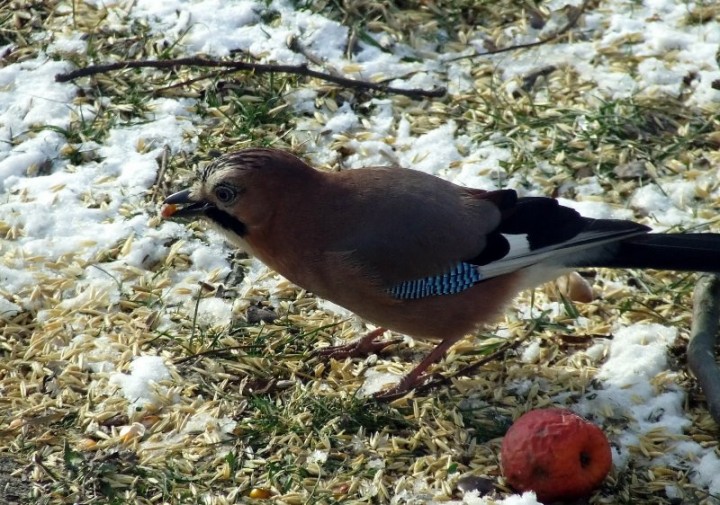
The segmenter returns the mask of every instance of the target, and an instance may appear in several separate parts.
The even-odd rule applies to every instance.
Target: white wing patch
[[[582,252],[589,253],[600,246],[621,240],[628,237],[648,233],[644,230],[632,229],[589,231],[582,232],[569,240],[541,248],[532,250],[525,234],[510,235],[502,234],[510,246],[510,250],[503,258],[477,268],[484,278],[490,278],[516,271],[551,259],[557,259],[552,265],[563,266],[563,258],[572,257],[573,263],[581,264]]]

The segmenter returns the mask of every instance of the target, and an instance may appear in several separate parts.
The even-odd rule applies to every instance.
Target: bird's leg
[[[397,340],[381,341],[374,340],[383,334],[387,330],[384,328],[377,328],[355,341],[345,345],[327,347],[314,351],[317,355],[339,359],[343,359],[349,357],[356,357],[365,356],[372,353],[376,353],[381,351],[385,348],[398,342]]]
[[[441,359],[446,353],[448,349],[462,337],[444,339],[414,368],[401,379],[399,383],[387,390],[382,390],[374,395],[374,399],[385,400],[391,400],[401,397],[420,384],[425,381],[427,377],[424,373],[428,367]]]

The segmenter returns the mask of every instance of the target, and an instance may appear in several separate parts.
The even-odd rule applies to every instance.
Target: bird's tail
[[[592,264],[584,266],[616,268],[633,268],[720,273],[720,234],[706,233],[677,233],[673,234],[651,233],[626,238],[619,242],[614,252],[603,257],[593,259]]]

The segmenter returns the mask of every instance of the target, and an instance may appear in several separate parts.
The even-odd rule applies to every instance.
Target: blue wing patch
[[[387,291],[395,298],[402,300],[418,299],[433,296],[449,295],[459,293],[482,281],[484,278],[477,265],[461,262],[446,273],[410,281],[405,281],[389,288]]]

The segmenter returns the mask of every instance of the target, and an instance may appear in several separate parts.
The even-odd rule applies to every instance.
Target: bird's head
[[[298,158],[284,151],[258,148],[241,150],[221,156],[201,170],[197,179],[190,188],[176,192],[165,199],[161,214],[166,219],[190,219],[203,218],[233,238],[243,239],[253,228],[261,226],[272,216],[278,207],[287,204],[288,194],[299,190],[301,185],[311,181],[319,173]]]

